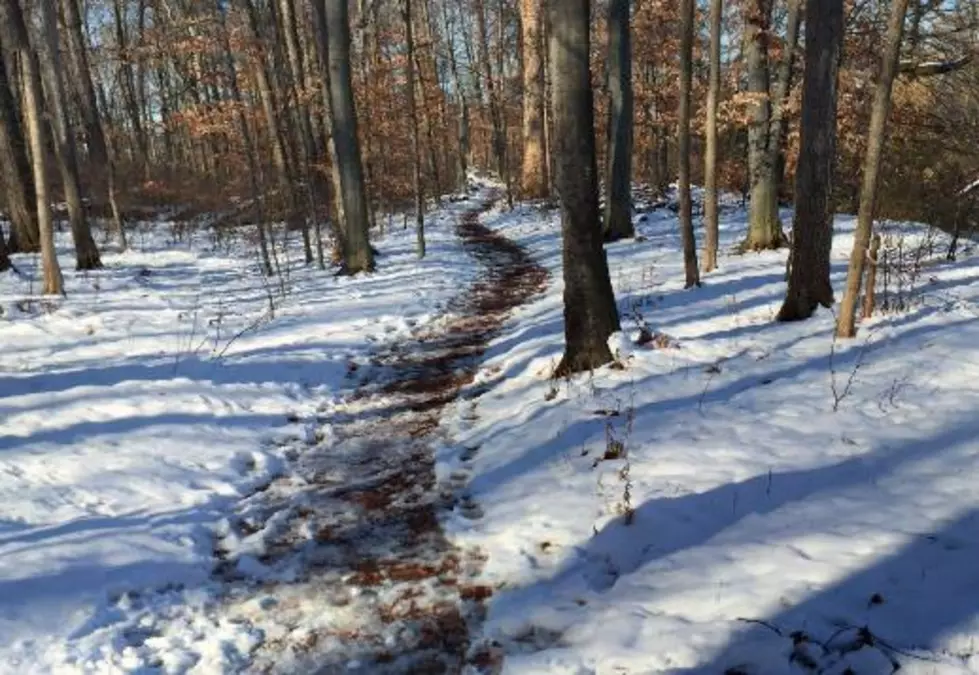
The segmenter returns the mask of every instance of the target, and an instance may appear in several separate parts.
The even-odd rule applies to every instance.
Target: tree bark
[[[18,0],[2,0],[3,15],[0,19],[0,31],[7,30],[5,36],[20,57],[24,100],[23,114],[29,138],[35,187],[36,208],[38,219],[43,275],[42,293],[64,295],[63,279],[54,243],[54,233],[47,178],[48,171],[43,122],[41,77],[31,48],[26,24]]]
[[[706,116],[705,177],[704,209],[705,227],[705,240],[702,264],[704,273],[709,273],[717,267],[717,261],[719,242],[719,223],[717,178],[718,132],[717,120],[720,90],[721,46],[721,31],[723,11],[723,0],[710,0],[710,32],[709,79]]]
[[[543,0],[521,0],[520,5],[523,48],[523,154],[521,177],[521,191],[524,197],[530,199],[539,199],[547,196],[549,183],[545,147],[545,93],[543,43]]]
[[[78,98],[86,135],[89,163],[98,168],[107,166],[109,159],[106,141],[100,118],[97,99],[91,76],[91,71],[87,51],[87,46],[82,27],[81,13],[76,0],[61,0],[66,24],[68,52],[76,67]]]
[[[424,231],[424,209],[425,205],[424,188],[421,175],[421,164],[419,130],[415,85],[415,73],[416,69],[415,48],[412,21],[412,5],[411,0],[403,0],[403,17],[405,29],[407,54],[406,71],[406,94],[408,102],[409,118],[411,125],[412,147],[412,175],[415,200],[415,209],[417,248],[418,258],[424,258],[426,249]]]
[[[76,267],[80,270],[98,269],[102,266],[98,250],[92,235],[83,205],[78,169],[77,155],[74,140],[71,136],[62,74],[56,10],[52,0],[41,0],[40,9],[45,48],[37,50],[40,56],[42,78],[44,82],[51,126],[54,137],[55,154],[62,178],[76,254]]]
[[[880,75],[875,92],[863,169],[857,224],[848,270],[845,292],[841,304],[836,330],[838,337],[845,338],[855,337],[856,331],[856,314],[862,283],[865,261],[873,229],[879,175],[894,80],[898,71],[905,16],[909,0],[894,0],[888,25],[885,50],[882,58]]]
[[[769,142],[772,113],[772,101],[770,95],[770,80],[768,59],[772,11],[772,0],[748,0],[745,6],[743,44],[747,73],[747,91],[752,98],[750,106],[749,143],[750,204],[748,236],[742,246],[743,250],[758,250],[779,248],[783,244],[784,237],[778,217],[778,199],[774,157],[769,151]]]
[[[554,143],[556,182],[561,204],[563,249],[565,353],[554,375],[561,376],[596,368],[611,361],[613,357],[607,343],[609,336],[619,329],[618,315],[610,280],[599,220],[593,101],[589,63],[590,47],[590,0],[548,0],[549,44],[555,132]]]
[[[448,45],[448,55],[453,87],[457,97],[459,110],[457,125],[458,142],[457,155],[457,188],[465,189],[468,175],[469,137],[470,116],[467,96],[459,72],[458,62],[455,51],[456,47],[453,28],[450,22],[447,2],[443,2],[442,7],[444,28]]]
[[[791,263],[786,297],[777,318],[782,322],[808,319],[818,306],[831,307],[834,299],[830,276],[830,258],[833,230],[833,212],[832,191],[836,153],[837,77],[843,38],[843,0],[806,0],[806,49],[803,88],[800,155],[796,174],[794,223],[792,234]]]
[[[35,198],[35,189],[20,117],[18,113],[15,95],[8,77],[4,58],[2,34],[0,34],[0,178],[4,191],[5,204],[12,224],[10,253],[40,251],[37,216],[33,202]]]
[[[614,241],[633,236],[631,193],[631,178],[633,142],[633,102],[630,24],[630,0],[610,0],[608,16],[608,55],[610,104],[607,155],[608,163],[604,220],[604,236],[606,241]]]
[[[784,180],[784,169],[785,161],[784,152],[788,129],[788,118],[785,111],[792,85],[796,51],[798,42],[803,0],[788,0],[786,23],[786,33],[781,61],[778,66],[772,87],[772,121],[769,133],[769,152],[774,170],[776,198],[773,204],[774,211],[772,217],[778,221],[778,195]]]
[[[347,0],[322,0],[324,4],[327,33],[326,51],[330,74],[330,96],[332,107],[333,135],[339,169],[345,220],[344,262],[345,272],[349,274],[373,271],[374,260],[368,234],[369,225],[368,208],[359,144],[358,127],[352,84],[350,54],[350,30]]]
[[[678,111],[678,138],[680,226],[684,253],[685,289],[700,285],[692,211],[690,166],[691,140],[690,126],[691,120],[691,98],[693,67],[693,55],[695,0],[681,0],[681,39],[680,56],[681,64],[680,91]]]

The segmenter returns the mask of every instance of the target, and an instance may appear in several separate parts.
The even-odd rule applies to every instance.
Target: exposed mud
[[[544,289],[548,275],[521,247],[481,225],[478,217],[493,204],[491,200],[462,216],[456,228],[468,254],[482,266],[477,281],[451,301],[437,332],[424,332],[375,354],[371,367],[350,372],[362,382],[348,406],[328,417],[338,443],[349,449],[340,468],[328,447],[300,457],[290,484],[273,486],[255,507],[264,513],[257,519],[268,535],[258,562],[269,569],[298,571],[296,581],[272,581],[265,587],[278,615],[276,631],[261,627],[267,636],[255,654],[249,672],[381,673],[446,674],[497,671],[502,655],[490,646],[473,642],[493,589],[476,581],[486,558],[479,550],[458,550],[445,536],[439,522],[442,509],[456,509],[465,518],[481,518],[483,510],[466,494],[467,468],[479,448],[460,449],[463,468],[453,473],[444,484],[437,484],[433,448],[436,443],[452,443],[438,428],[443,408],[457,398],[462,387],[471,382],[489,340],[501,329],[510,311]],[[312,608],[325,613],[317,631],[301,615]],[[225,574],[237,574],[241,564],[226,568]],[[297,500],[296,473],[302,479]]]

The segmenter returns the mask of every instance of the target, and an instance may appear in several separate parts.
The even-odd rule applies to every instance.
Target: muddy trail
[[[478,519],[483,512],[467,493],[468,464],[480,449],[458,447],[461,467],[439,484],[435,471],[434,448],[453,444],[439,425],[443,409],[459,397],[462,388],[472,382],[487,344],[502,328],[511,311],[544,289],[548,275],[521,247],[483,226],[478,219],[493,204],[492,196],[459,218],[456,228],[467,252],[481,267],[475,282],[452,299],[438,325],[378,350],[367,367],[351,367],[349,375],[359,382],[355,395],[335,410],[324,410],[318,422],[329,424],[333,437],[296,457],[293,472],[240,507],[235,545],[226,546],[223,574],[242,582],[240,591],[227,599],[231,620],[248,621],[263,638],[253,653],[247,673],[316,673],[439,674],[494,672],[502,656],[490,646],[473,640],[493,590],[477,581],[486,557],[478,550],[460,550],[447,539],[438,521],[445,510],[456,510],[462,517]],[[227,554],[250,536],[262,540],[253,558]],[[467,390],[468,414],[478,414],[479,391]]]

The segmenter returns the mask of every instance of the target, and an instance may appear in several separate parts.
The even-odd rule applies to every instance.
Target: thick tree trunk
[[[705,239],[702,263],[704,273],[709,273],[717,267],[719,235],[718,189],[717,182],[718,129],[717,120],[720,89],[721,45],[721,30],[723,11],[723,0],[710,0],[710,63],[706,118],[705,177],[704,209],[705,227]]]
[[[888,25],[885,51],[882,57],[880,76],[877,84],[871,116],[866,153],[864,160],[857,225],[849,265],[845,292],[841,304],[837,327],[837,335],[842,338],[854,337],[856,332],[855,322],[868,246],[871,239],[875,214],[878,182],[893,84],[898,68],[905,16],[909,0],[894,0]]]
[[[37,216],[34,203],[35,189],[20,118],[18,114],[15,95],[7,76],[6,66],[4,62],[3,41],[0,38],[0,181],[3,187],[5,204],[12,224],[10,253],[40,251]]]
[[[417,247],[417,253],[420,258],[425,257],[424,214],[425,199],[421,173],[421,163],[418,119],[415,86],[415,48],[412,21],[412,5],[411,0],[404,0],[403,17],[406,37],[407,61],[406,93],[408,104],[412,138],[412,175],[415,200],[415,208]]]
[[[681,0],[681,41],[680,56],[681,64],[680,91],[678,111],[678,137],[680,224],[684,253],[685,289],[700,285],[692,211],[690,167],[691,139],[690,127],[691,121],[691,95],[692,85],[695,0]]]
[[[344,214],[346,222],[344,255],[345,271],[350,274],[372,271],[375,265],[368,235],[369,226],[368,207],[359,145],[358,126],[352,84],[350,54],[350,27],[346,0],[323,0],[327,30],[326,51],[330,74],[330,97],[332,105],[333,136],[339,167]]]
[[[604,220],[604,236],[606,241],[614,241],[633,236],[631,193],[631,179],[633,140],[633,103],[630,22],[630,0],[611,0],[609,5],[608,22],[608,55],[610,104],[607,155],[608,163]]]
[[[76,149],[70,131],[62,75],[56,10],[52,0],[41,0],[40,4],[42,27],[46,45],[44,49],[39,49],[41,69],[49,111],[49,117],[54,137],[55,154],[63,182],[76,255],[76,265],[79,270],[97,269],[102,266],[98,250],[91,233],[82,200]]]
[[[554,375],[561,376],[596,368],[613,360],[607,342],[610,335],[619,329],[618,315],[610,280],[599,220],[593,101],[589,63],[590,45],[590,0],[548,0],[549,44],[555,132],[554,142],[556,182],[561,204],[563,247],[565,354]]]
[[[43,273],[42,293],[64,295],[63,279],[54,243],[54,232],[47,178],[48,171],[43,122],[41,77],[31,48],[26,24],[18,0],[1,0],[0,5],[3,10],[0,20],[0,31],[7,31],[4,35],[20,57],[24,102],[23,114],[29,140],[34,180]]]
[[[547,196],[549,183],[546,158],[544,121],[545,109],[543,40],[543,0],[521,0],[520,5],[523,54],[523,154],[521,177],[521,191],[526,199],[539,199]]]
[[[772,10],[772,0],[748,0],[744,10],[744,24],[743,44],[747,73],[747,93],[753,98],[750,105],[749,142],[750,205],[748,235],[742,246],[743,250],[758,250],[779,248],[783,244],[784,237],[778,217],[778,193],[774,157],[769,151],[769,142],[772,113],[772,103],[769,90],[770,82],[768,59]]]
[[[786,299],[777,317],[781,322],[808,319],[818,306],[831,307],[834,301],[830,275],[830,257],[833,229],[832,188],[836,151],[837,77],[843,38],[843,0],[807,0],[806,49],[803,88],[800,155],[796,174],[795,197],[795,213],[792,235],[791,262]]]

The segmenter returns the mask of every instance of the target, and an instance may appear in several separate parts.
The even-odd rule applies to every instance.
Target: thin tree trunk
[[[705,239],[702,263],[704,273],[709,273],[717,267],[719,236],[718,190],[717,181],[718,130],[717,121],[720,90],[721,48],[721,31],[723,12],[723,0],[710,0],[710,66],[706,118],[705,177],[704,209],[705,227]]]
[[[876,282],[878,267],[878,258],[881,242],[881,238],[879,234],[874,234],[871,241],[868,256],[867,280],[862,311],[862,318],[866,319],[871,317],[875,308],[875,298]]]
[[[244,113],[243,98],[240,91],[237,69],[229,40],[225,14],[219,10],[223,31],[225,68],[228,79],[231,96],[236,105],[235,119],[243,144],[248,167],[249,180],[256,216],[256,229],[258,236],[262,270],[265,276],[272,276],[273,269],[270,257],[263,204],[263,196],[260,188],[254,143]]]
[[[374,260],[368,234],[369,227],[368,206],[359,143],[358,126],[352,84],[350,54],[350,27],[346,0],[322,0],[324,4],[327,33],[326,51],[330,74],[330,89],[333,117],[333,135],[340,172],[342,195],[346,222],[344,259],[346,272],[350,274],[373,271]]]
[[[685,288],[700,285],[692,211],[690,167],[691,139],[690,127],[691,121],[691,95],[692,85],[695,0],[681,0],[681,41],[680,54],[681,64],[680,93],[678,111],[678,139],[680,223],[684,254]]]
[[[802,13],[803,0],[788,0],[786,23],[786,33],[781,61],[778,66],[772,88],[772,121],[769,133],[769,152],[774,170],[773,179],[775,183],[776,196],[772,218],[778,221],[778,196],[784,177],[784,167],[785,161],[784,152],[788,129],[788,118],[785,113],[791,88]]]
[[[504,133],[501,107],[498,99],[492,71],[492,62],[489,41],[485,5],[485,0],[475,0],[478,36],[480,46],[483,75],[489,104],[492,128],[491,146],[496,163],[496,168],[500,179],[505,181],[508,187],[510,183],[505,159],[506,149],[506,141]]]
[[[633,142],[633,114],[632,66],[630,29],[630,0],[609,0],[608,43],[610,108],[607,153],[608,164],[604,221],[604,235],[606,241],[614,241],[633,236],[631,193],[631,177]]]
[[[52,0],[40,0],[41,20],[46,48],[37,50],[40,54],[41,72],[45,86],[52,130],[54,135],[55,154],[63,182],[76,255],[76,265],[79,270],[98,269],[102,266],[98,250],[92,235],[83,205],[78,169],[77,156],[74,141],[70,133],[62,74],[56,10]]]
[[[457,158],[457,188],[465,189],[468,174],[469,138],[470,115],[468,101],[459,72],[458,62],[455,51],[456,45],[454,38],[455,34],[449,19],[447,2],[442,3],[444,29],[448,43],[448,54],[453,88],[458,98],[459,112],[457,126],[458,141]]]
[[[43,134],[42,87],[40,74],[31,48],[26,25],[18,0],[2,0],[3,16],[0,20],[0,31],[6,30],[9,41],[20,57],[24,99],[23,114],[30,146],[34,179],[43,275],[42,293],[64,295],[63,279],[54,243],[54,232],[47,178],[47,157]]]
[[[779,321],[794,321],[809,318],[818,306],[831,307],[834,301],[830,275],[830,257],[833,229],[832,190],[836,153],[837,77],[843,38],[843,0],[807,0],[806,49],[803,89],[800,154],[796,176],[794,221],[792,234],[791,263],[786,297],[778,316]]]
[[[145,172],[148,166],[147,147],[137,100],[135,79],[130,55],[128,53],[128,42],[125,31],[124,5],[122,0],[113,0],[116,40],[121,58],[120,68],[124,106],[131,126],[134,151],[134,161]]]
[[[417,253],[420,258],[425,257],[424,214],[424,189],[421,177],[421,164],[418,121],[415,86],[415,73],[416,69],[415,50],[412,21],[412,5],[411,0],[404,0],[403,9],[403,17],[405,29],[407,54],[406,65],[406,94],[408,101],[409,119],[411,124],[412,146],[412,171],[415,200],[416,233],[417,239]]]
[[[99,114],[97,99],[91,76],[91,72],[83,30],[78,0],[62,0],[61,5],[63,9],[67,31],[68,52],[76,67],[78,97],[81,115],[83,119],[88,147],[88,158],[94,168],[106,166],[109,160],[106,141]]]
[[[836,331],[840,338],[854,337],[856,332],[856,314],[862,282],[865,260],[873,229],[873,222],[875,214],[878,182],[893,84],[898,68],[905,16],[909,0],[894,0],[888,25],[885,51],[882,57],[880,76],[875,92],[863,169],[857,224],[849,265],[845,291],[841,304]]]
[[[562,376],[593,369],[609,362],[613,359],[607,339],[619,329],[618,314],[610,281],[599,218],[593,101],[589,63],[590,47],[590,0],[548,0],[550,66],[552,70],[556,183],[561,203],[563,249],[565,352],[554,376]]]
[[[521,191],[524,197],[530,199],[539,199],[547,196],[549,182],[545,152],[544,124],[545,108],[543,38],[543,0],[521,0],[520,5],[523,49],[523,155],[521,177]]]

